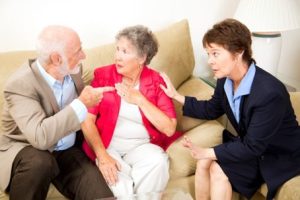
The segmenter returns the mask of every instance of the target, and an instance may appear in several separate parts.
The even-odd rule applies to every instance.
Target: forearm
[[[34,147],[41,150],[46,150],[52,147],[62,138],[70,134],[72,131],[80,129],[80,124],[76,115],[75,114],[73,109],[69,106],[66,107],[62,110],[55,114],[51,116],[47,116],[44,110],[39,107],[42,107],[35,102],[22,98],[24,104],[9,102],[8,103],[10,106],[10,113],[12,113],[12,117],[18,126],[19,130],[21,130],[23,135],[27,138],[28,142]],[[24,110],[24,105],[31,109]],[[9,132],[12,130],[6,130]],[[26,114],[23,113],[26,112]]]
[[[85,122],[83,123],[82,124],[82,130],[85,138],[89,145],[93,150],[97,158],[100,158],[103,153],[106,153],[106,150],[104,146],[101,138],[98,131],[96,125],[93,123],[89,123]]]
[[[168,117],[167,115],[149,101],[145,98],[144,97],[139,100],[138,104],[137,104],[142,111],[146,117],[155,127],[157,129],[161,132],[169,136],[173,135],[176,129],[177,122],[176,119]]]
[[[213,148],[205,148],[204,151],[204,158],[207,159],[213,160],[217,160],[217,158],[215,152]]]

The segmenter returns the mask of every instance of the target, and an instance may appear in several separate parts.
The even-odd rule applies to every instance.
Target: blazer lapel
[[[244,113],[246,112],[245,110],[247,109],[248,95],[243,95],[245,96],[242,96],[240,104],[240,117],[239,128],[239,132],[243,137],[246,133],[246,130],[245,125],[246,121],[245,121],[246,119],[244,117]]]
[[[226,109],[225,111],[227,114],[227,116],[232,125],[238,134],[240,133],[238,133],[239,131],[239,125],[237,121],[234,116],[233,112],[232,111],[226,95],[224,91],[225,98],[224,96],[225,102],[225,106],[226,104],[225,109]]]
[[[53,109],[55,113],[59,112],[59,107],[56,100],[54,94],[53,96],[53,92],[49,86],[40,73],[40,72],[36,64],[35,60],[29,60],[29,65],[31,68],[35,77],[36,77],[37,81],[40,85],[45,93],[46,96],[48,96],[48,98]]]

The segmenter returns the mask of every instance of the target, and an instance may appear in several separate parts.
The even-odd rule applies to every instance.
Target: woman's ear
[[[145,64],[147,56],[145,53],[143,56],[139,57],[139,63],[141,66]]]
[[[239,53],[238,54],[238,59],[242,59],[244,52],[244,50]]]
[[[238,52],[234,54],[234,59],[237,61],[241,61],[244,53],[244,49],[243,51]]]

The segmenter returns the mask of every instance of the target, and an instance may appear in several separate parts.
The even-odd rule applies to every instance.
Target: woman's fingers
[[[118,171],[120,171],[121,167],[119,163],[113,158],[108,155],[103,157],[101,161],[102,162],[98,162],[98,159],[96,159],[96,164],[100,170],[104,178],[109,185],[114,185],[117,183],[118,179]]]
[[[118,179],[117,171],[116,167],[106,166],[100,166],[100,170],[102,173],[106,181],[109,185],[112,185],[116,184],[116,183]]]
[[[170,80],[168,76],[163,72],[161,73],[160,74],[160,75],[163,79],[167,86],[168,88],[171,84],[172,85]]]

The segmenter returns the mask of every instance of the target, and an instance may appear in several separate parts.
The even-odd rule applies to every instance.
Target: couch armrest
[[[278,191],[277,192],[275,199],[280,200],[299,200],[300,198],[300,175],[291,179],[282,185]]]

